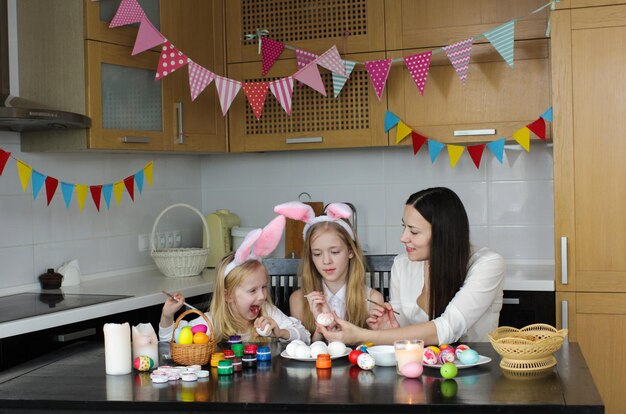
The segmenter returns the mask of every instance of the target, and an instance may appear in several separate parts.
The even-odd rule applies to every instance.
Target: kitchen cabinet
[[[291,115],[286,114],[269,89],[261,116],[257,121],[243,91],[238,94],[229,111],[230,152],[244,152],[317,149],[387,146],[387,135],[384,131],[384,118],[386,110],[386,91],[379,103],[364,65],[356,65],[338,98],[333,98],[332,74],[321,68],[322,77],[328,96],[324,96],[311,88],[296,81],[294,85]],[[252,82],[264,80],[273,80],[293,74],[297,69],[295,59],[277,61],[271,69],[266,78],[260,78],[260,68],[258,63],[249,63],[229,64],[229,77],[245,82]],[[384,53],[375,53],[344,55],[346,59],[360,62],[385,58]]]
[[[626,1],[622,0],[562,0],[556,4],[556,9],[568,9],[588,7],[601,6],[611,5],[626,4]]]
[[[626,374],[621,368],[626,361],[619,351],[626,339],[626,258],[623,253],[626,248],[626,219],[623,213],[626,202],[626,195],[622,190],[626,177],[622,156],[626,151],[626,120],[623,115],[626,110],[626,73],[622,70],[626,63],[626,5],[557,10],[552,16],[552,77],[554,116],[554,180],[557,307],[562,323],[570,329],[570,340],[579,342],[606,405],[608,414],[620,413],[626,405],[622,384],[626,381]],[[608,359],[606,350],[616,350]]]
[[[89,37],[89,11],[101,6],[88,0],[65,0],[61,3],[30,0],[17,2],[20,61],[20,92],[22,97],[63,109],[86,114],[92,119],[92,128],[87,130],[32,132],[22,133],[22,151],[85,150],[163,151],[172,152],[223,152],[227,151],[226,122],[221,113],[217,95],[211,86],[192,103],[190,99],[187,68],[182,68],[160,81],[153,81],[159,55],[154,51],[147,51],[131,57],[132,46],[109,43],[106,37],[92,36],[105,41],[84,40]],[[222,1],[187,0],[162,2],[159,9],[162,16],[159,21],[163,35],[195,62],[219,74],[224,72],[222,11]],[[50,20],[64,24],[49,24]],[[122,28],[106,29],[113,32]],[[30,65],[37,60],[41,65]],[[136,28],[125,28],[129,30],[136,32]]]
[[[306,1],[278,0],[271,1],[261,0],[230,0],[225,2],[225,26],[227,33],[227,58],[229,63],[261,61],[261,56],[258,52],[258,41],[242,42],[246,34],[256,33],[257,29],[267,29],[269,38],[289,45],[320,54],[335,44],[341,54],[385,51],[384,16],[384,0],[343,0],[310,2]],[[294,58],[294,52],[286,50],[280,58]],[[257,64],[259,72],[262,65]]]
[[[550,69],[548,43],[545,39],[515,41],[514,69],[510,67],[490,44],[473,44],[468,77],[463,84],[444,52],[433,54],[423,97],[405,66],[400,64],[392,65],[387,85],[389,110],[395,114],[412,129],[429,138],[446,143],[466,143],[492,141],[499,138],[511,136],[513,132],[538,118],[541,113],[550,106]],[[495,135],[479,135],[455,136],[455,131],[495,129]],[[387,52],[389,58],[399,58],[432,49],[413,49]],[[395,145],[395,134],[389,134],[389,145]],[[399,145],[411,145],[411,139],[405,139]]]
[[[443,46],[482,34],[514,18],[527,16],[534,10],[545,4],[547,0],[406,0],[385,0],[385,33],[387,50],[423,48]],[[546,38],[547,9],[541,12],[533,14],[516,23],[515,40]],[[487,42],[486,38],[478,41]]]
[[[555,291],[527,291],[505,290],[503,293],[503,306],[500,314],[498,326],[510,326],[520,328],[536,323],[543,323],[555,326]]]

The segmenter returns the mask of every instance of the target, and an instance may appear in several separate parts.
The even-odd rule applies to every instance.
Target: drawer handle
[[[95,328],[89,328],[82,330],[64,334],[60,334],[53,337],[56,342],[69,342],[69,341],[90,336],[95,335],[96,332]]]
[[[124,143],[150,143],[151,139],[148,137],[128,136],[123,136],[125,137],[121,137],[121,142]]]
[[[306,138],[287,138],[286,140],[286,144],[293,144],[312,143],[319,143],[323,142],[323,137],[308,137]]]
[[[520,299],[518,298],[503,298],[503,304],[508,305],[519,305],[520,303]]]
[[[491,135],[495,135],[497,130],[493,129],[475,129],[473,130],[454,130],[454,136],[470,136]]]
[[[177,132],[176,143],[179,144],[184,144],[184,137],[183,114],[183,106],[182,102],[176,102],[175,104],[177,124]]]
[[[564,235],[561,239],[561,284],[566,285],[568,284],[568,238]]]

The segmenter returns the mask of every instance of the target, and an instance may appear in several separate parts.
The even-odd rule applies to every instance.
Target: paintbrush
[[[183,302],[184,305],[191,309],[201,312],[200,310],[195,307],[191,305],[190,306],[187,302]],[[171,294],[165,291],[162,291],[162,293],[166,295],[175,300],[177,299]]]
[[[386,309],[387,308],[383,305],[368,298],[366,300],[369,302],[384,308]],[[392,309],[392,312],[397,315],[400,315],[400,313]]]

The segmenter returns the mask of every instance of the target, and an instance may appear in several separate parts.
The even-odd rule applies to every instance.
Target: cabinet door
[[[357,65],[337,98],[333,98],[332,74],[322,68],[321,73],[327,93],[326,97],[314,90],[295,81],[294,83],[291,115],[287,115],[269,89],[261,118],[257,120],[242,90],[233,103],[229,112],[230,149],[234,152],[248,152],[272,150],[293,150],[387,146],[387,135],[384,131],[384,118],[386,110],[386,92],[379,103],[363,64]],[[277,79],[293,74],[297,68],[294,60],[280,60],[273,66],[266,79],[260,79],[260,63],[229,64],[229,77],[245,82]],[[345,59],[361,62],[385,58],[383,53],[344,55]]]
[[[410,127],[425,136],[446,143],[464,143],[489,141],[503,137],[509,137],[518,129],[537,118],[550,104],[548,45],[546,40],[515,41],[515,56],[514,69],[509,66],[492,46],[487,44],[473,45],[468,77],[463,85],[444,52],[433,55],[423,97],[419,92],[409,72],[404,65],[396,64],[392,66],[387,86],[389,97],[389,109]],[[478,129],[496,129],[496,135],[464,136],[454,136],[455,130],[473,130]],[[415,49],[387,53],[392,59],[407,56],[430,49]],[[410,139],[405,139],[398,145],[411,145]],[[390,134],[390,145],[395,145],[395,136]]]
[[[176,132],[166,140],[166,149],[171,151],[192,152],[223,152],[227,151],[226,126],[226,119],[222,114],[215,88],[212,84],[192,102],[190,95],[188,68],[185,67],[169,75],[163,80],[164,86],[171,90],[171,94],[174,104],[172,117],[173,123],[171,129]],[[223,77],[225,73],[223,34],[223,6],[221,0],[169,0],[162,3],[163,23],[163,32],[174,45],[196,63]]]
[[[322,53],[335,44],[341,54],[380,51],[385,50],[384,27],[384,0],[336,0],[332,1],[254,0],[230,0],[225,2],[226,11],[227,51],[228,63],[256,61],[260,61],[262,56],[258,54],[258,41],[242,42],[246,34],[255,33],[257,29],[267,29],[269,38],[312,52]],[[293,58],[293,51],[286,50],[281,58]]]
[[[172,136],[172,100],[170,94],[162,81],[155,81],[154,76],[159,56],[157,52],[148,51],[132,57],[130,48],[100,42],[86,41],[87,80],[87,113],[92,119],[92,126],[88,131],[88,149],[159,150],[163,150],[166,139]]]
[[[122,0],[108,0],[104,1],[82,0],[85,8],[85,39],[107,42],[127,46],[134,46],[135,41],[139,24],[135,24],[113,28],[109,28],[110,21],[112,20]],[[160,31],[161,21],[161,0],[136,0],[139,4],[152,24]]]
[[[556,4],[556,9],[564,9],[575,8],[590,7],[611,5],[626,4],[626,1],[622,0],[562,0]]]
[[[526,16],[539,7],[545,4],[546,0],[385,0],[385,23],[387,50],[433,47],[443,46],[472,37],[477,36],[514,18]],[[515,39],[536,39],[545,37],[548,9],[547,9],[516,22]]]
[[[623,190],[626,174],[623,157],[626,152],[626,100],[626,73],[623,69],[626,65],[626,6],[609,6],[597,8],[564,10],[554,12],[552,45],[553,59],[554,133],[555,137],[554,156],[555,218],[556,265],[559,269],[563,260],[567,261],[569,284],[561,284],[561,278],[557,278],[557,289],[593,292],[626,292],[626,219],[624,212],[626,194]],[[561,257],[561,237],[567,237],[567,257]]]

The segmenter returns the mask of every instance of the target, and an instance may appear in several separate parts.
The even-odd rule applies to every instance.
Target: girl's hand
[[[311,311],[313,316],[315,320],[319,314],[326,312],[330,312],[330,309],[327,303],[323,292],[314,291],[305,295],[305,300],[306,299],[309,305]]]
[[[366,320],[368,327],[373,330],[382,330],[394,328],[398,328],[400,326],[396,318],[392,308],[389,303],[384,303],[385,307],[375,306],[370,309],[370,316]]]
[[[289,339],[290,336],[289,331],[279,328],[278,324],[272,318],[265,316],[261,316],[256,319],[254,323],[255,328],[258,328],[262,330],[268,325],[270,326],[270,332],[269,336],[279,338],[285,339]]]
[[[168,319],[173,319],[174,314],[184,305],[185,297],[179,292],[177,291],[172,294],[173,297],[168,297],[165,302],[163,306],[162,312],[162,316]]]
[[[332,330],[317,323],[317,331],[321,332],[325,339],[329,342],[336,341],[340,341],[346,344],[354,344],[365,341],[364,337],[364,330],[353,324],[340,318],[333,311],[335,320],[335,325]]]

